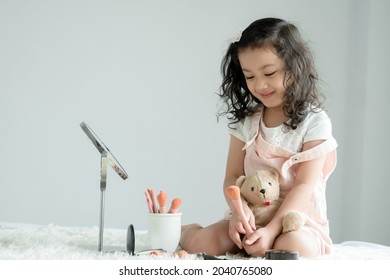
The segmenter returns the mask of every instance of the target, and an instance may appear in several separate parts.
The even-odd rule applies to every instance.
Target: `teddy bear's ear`
[[[275,169],[270,169],[270,172],[277,181],[279,178],[279,174],[277,170]]]
[[[242,185],[246,178],[246,176],[242,175],[236,180],[236,186],[240,188],[241,188]]]

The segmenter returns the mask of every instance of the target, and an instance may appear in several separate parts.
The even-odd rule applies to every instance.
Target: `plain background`
[[[226,205],[221,192],[229,138],[225,120],[217,121],[220,62],[231,38],[257,18],[272,16],[280,17],[297,24],[313,49],[319,74],[322,80],[321,87],[327,96],[326,105],[333,123],[334,135],[339,144],[337,168],[328,182],[327,197],[332,239],[337,243],[346,240],[360,240],[390,245],[389,205],[390,189],[388,181],[389,133],[388,105],[390,100],[388,86],[389,77],[390,21],[390,2],[386,0],[273,1],[251,0],[230,1],[148,0],[53,1],[0,0],[0,222],[78,226],[98,226],[100,154],[78,125],[85,120],[107,145],[129,174],[129,179],[124,181],[110,168],[108,173],[105,220],[106,227],[125,228],[131,223],[138,229],[145,229],[147,212],[144,193],[147,188],[166,191],[170,197],[182,198],[183,223],[199,222],[206,225],[222,218]]]

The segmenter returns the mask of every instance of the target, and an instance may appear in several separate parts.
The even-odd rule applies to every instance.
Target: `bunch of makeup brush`
[[[160,191],[156,197],[154,190],[150,188],[149,188],[143,193],[145,193],[147,205],[149,213],[159,213],[163,214],[170,213],[177,213],[179,212],[179,208],[181,204],[181,199],[179,198],[174,198],[171,203],[170,207],[167,211],[167,207],[166,204],[168,200],[168,197],[165,191]]]

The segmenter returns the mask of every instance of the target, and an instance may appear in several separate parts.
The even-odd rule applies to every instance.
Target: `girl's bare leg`
[[[229,221],[224,220],[203,228],[200,224],[193,224],[182,226],[182,230],[180,242],[181,247],[189,253],[200,253],[202,252],[211,255],[223,255],[229,252],[233,253],[238,252],[238,248],[230,238],[228,233],[229,225]]]
[[[281,235],[274,241],[273,249],[298,251],[300,256],[308,258],[317,257],[321,255],[318,243],[314,236],[307,232],[303,231],[292,231]]]

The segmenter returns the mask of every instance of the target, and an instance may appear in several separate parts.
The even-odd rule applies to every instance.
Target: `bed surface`
[[[90,259],[95,260],[101,259],[114,260],[167,258],[165,259],[178,258],[176,255],[153,256],[147,255],[131,256],[125,251],[127,230],[106,228],[104,231],[103,253],[98,252],[97,248],[99,231],[99,227],[68,227],[56,225],[34,225],[18,224],[0,223],[0,260],[86,260]],[[317,259],[324,260],[390,260],[390,247],[378,244],[358,241],[349,241],[339,244],[335,244],[331,254],[323,256]],[[149,249],[148,242],[147,231],[135,231],[136,237],[135,246],[136,252]],[[187,255],[184,259],[197,259],[197,255]]]

